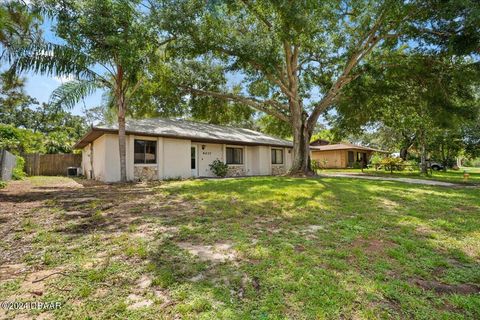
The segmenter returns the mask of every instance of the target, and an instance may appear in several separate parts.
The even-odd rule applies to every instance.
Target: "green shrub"
[[[225,163],[217,159],[218,160],[214,160],[209,166],[210,168],[216,176],[220,177],[224,177],[227,175],[228,169],[228,165]]]
[[[2,189],[6,187],[7,183],[5,181],[1,180],[0,181],[0,189]]]
[[[393,171],[396,170],[398,171],[403,170],[403,159],[395,157],[386,157],[381,160],[380,164],[387,170]]]
[[[407,160],[409,161],[404,161],[403,164],[406,165],[406,170],[411,171],[415,171],[419,170],[419,165],[417,161],[415,160]]]
[[[470,159],[464,160],[463,166],[468,167],[480,167],[480,158],[473,158],[475,159]]]
[[[321,169],[322,169],[322,168],[319,161],[315,160],[311,160],[311,167],[312,171],[316,172]]]
[[[25,178],[26,175],[24,171],[25,160],[24,158],[20,156],[16,156],[16,165],[12,172],[12,178],[16,180],[21,180],[21,179]]]
[[[43,153],[45,150],[42,133],[34,133],[33,131],[26,129],[17,128],[11,125],[0,124],[0,149],[4,149],[16,155],[23,153],[33,153],[38,152]]]
[[[377,165],[380,165],[383,158],[384,158],[381,154],[377,153],[375,153],[371,156],[370,160],[370,164],[375,165],[373,166]]]
[[[352,166],[354,169],[358,169],[362,168],[362,163],[358,161],[354,162]]]

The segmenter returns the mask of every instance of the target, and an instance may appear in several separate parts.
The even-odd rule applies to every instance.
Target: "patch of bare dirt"
[[[388,249],[392,248],[396,246],[396,244],[390,241],[381,239],[363,239],[362,238],[355,240],[352,244],[352,249],[360,249],[370,256],[377,255],[381,255]]]
[[[18,263],[16,264],[9,264],[1,265],[0,268],[0,281],[7,280],[14,278],[26,272],[29,268],[26,264],[22,263]]]
[[[21,288],[20,290],[22,293],[22,297],[29,298],[34,298],[43,295],[45,291],[45,287],[47,282],[57,277],[64,275],[61,268],[46,270],[41,270],[31,273],[26,276],[24,280],[21,284]]]
[[[181,248],[187,251],[192,255],[198,257],[201,261],[221,262],[232,261],[236,259],[236,253],[234,249],[232,249],[232,244],[225,242],[220,242],[213,245],[194,244],[186,242],[180,242],[176,244]]]
[[[400,205],[398,202],[390,200],[390,199],[385,198],[381,198],[379,202],[380,207],[389,210],[393,210],[399,207]]]
[[[147,299],[140,295],[134,294],[130,294],[127,298],[127,303],[129,304],[127,307],[128,310],[133,310],[141,308],[145,308],[150,306],[153,304],[153,300]]]
[[[152,280],[151,276],[147,275],[142,275],[137,281],[136,283],[136,287],[143,290],[146,289],[152,285]]]
[[[415,229],[416,233],[417,233],[421,236],[429,238],[432,234],[436,233],[434,232],[436,231],[427,225],[418,225],[420,226],[416,226]]]
[[[306,231],[309,232],[317,232],[321,230],[325,230],[325,227],[321,225],[309,225],[306,227]]]
[[[458,212],[474,212],[479,209],[477,208],[479,207],[473,206],[463,205],[459,205],[451,210]]]
[[[319,177],[315,172],[311,171],[310,171],[306,173],[302,172],[294,173],[292,173],[281,175],[284,176],[294,178],[304,178]]]
[[[136,283],[132,287],[132,292],[127,298],[127,302],[128,304],[127,309],[132,310],[143,308],[151,306],[154,302],[149,294],[153,292],[154,300],[160,300],[161,306],[163,308],[173,303],[173,301],[168,291],[157,288],[152,285],[153,280],[152,276],[148,274],[144,274],[134,282]]]
[[[15,294],[14,296],[9,298],[10,300],[33,299],[43,296],[48,282],[58,277],[64,276],[65,274],[62,268],[58,268],[47,270],[40,270],[32,272],[27,271],[23,264],[16,265],[7,265],[6,268],[1,267],[7,272],[5,277],[0,283],[4,280],[9,280],[17,278],[21,275],[21,281],[19,290]]]
[[[420,279],[416,279],[412,282],[418,286],[425,290],[434,291],[439,294],[458,294],[463,295],[476,294],[480,294],[480,286],[472,284],[445,284],[434,280],[428,281]]]
[[[351,251],[360,251],[364,253],[366,257],[370,259],[374,259],[381,256],[386,257],[385,253],[389,248],[393,248],[398,245],[388,240],[378,239],[367,239],[359,238],[354,241],[350,246]],[[349,263],[354,264],[357,262],[357,257],[353,254],[347,259]]]
[[[47,177],[8,182],[6,189],[0,190],[0,237],[1,241],[0,254],[0,281],[12,279],[21,276],[26,276],[32,272],[34,267],[23,264],[25,254],[33,254],[33,241],[39,232],[43,230],[53,230],[60,235],[64,235],[71,239],[71,243],[75,243],[75,238],[88,236],[90,233],[98,235],[103,239],[107,239],[112,235],[130,230],[134,224],[138,231],[137,236],[149,241],[160,231],[150,217],[155,217],[161,209],[151,211],[151,206],[158,206],[160,200],[152,201],[156,195],[152,188],[133,184],[118,184],[110,185],[88,180]],[[93,259],[92,266],[100,262]],[[38,263],[34,269],[43,268]]]

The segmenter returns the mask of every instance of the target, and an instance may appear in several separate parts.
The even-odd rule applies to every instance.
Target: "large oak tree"
[[[162,28],[176,35],[175,50],[192,59],[210,59],[227,72],[237,72],[243,75],[241,92],[208,90],[198,83],[186,81],[182,86],[190,94],[215,97],[244,104],[291,125],[294,144],[294,160],[292,174],[305,174],[310,172],[309,151],[309,142],[320,115],[337,102],[344,88],[362,73],[364,64],[376,49],[387,50],[398,45],[401,36],[410,32],[410,22],[416,19],[423,8],[415,1],[268,1],[232,0],[228,1],[174,0],[156,2]]]

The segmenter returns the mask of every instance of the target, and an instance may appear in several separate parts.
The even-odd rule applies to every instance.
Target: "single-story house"
[[[354,168],[356,165],[365,167],[369,162],[371,157],[374,152],[387,153],[384,151],[375,149],[346,143],[340,143],[336,144],[310,145],[311,160],[317,161],[320,167],[325,168]]]
[[[317,139],[315,140],[310,142],[310,146],[319,146],[326,145],[330,144],[330,141],[322,139]]]
[[[267,135],[253,130],[188,121],[153,118],[155,119],[127,120],[126,125],[126,163],[127,179],[131,181],[140,180],[150,180],[174,178],[209,177],[215,176],[209,166],[216,158],[228,164],[228,176],[276,175],[285,173],[291,168],[293,156],[292,151],[292,142]],[[120,181],[120,169],[118,131],[118,125],[94,125],[81,140],[77,142],[74,148],[82,150],[82,167],[83,173],[87,178],[110,182]]]

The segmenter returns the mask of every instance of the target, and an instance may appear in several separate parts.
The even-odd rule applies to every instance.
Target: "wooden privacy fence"
[[[82,155],[80,154],[26,154],[22,156],[25,158],[25,171],[28,175],[32,176],[37,175],[51,175],[49,176],[61,175],[66,176],[68,167],[81,167]]]

